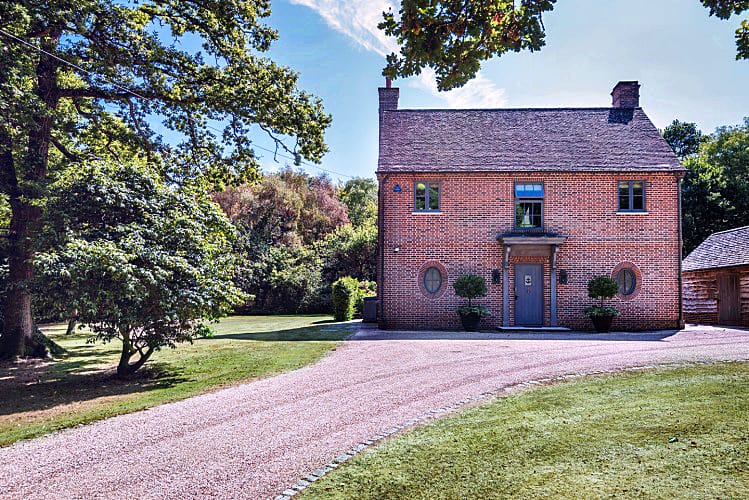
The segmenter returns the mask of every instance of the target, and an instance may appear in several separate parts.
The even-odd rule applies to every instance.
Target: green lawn
[[[562,383],[507,397],[407,433],[353,459],[307,489],[306,496],[316,498],[483,498],[487,497],[556,498],[646,497],[663,498],[749,498],[749,363],[730,363],[657,370],[632,374],[591,378],[576,382]]]
[[[242,316],[226,318],[215,327],[215,336],[155,353],[133,381],[118,381],[113,376],[120,346],[120,342],[87,344],[85,331],[66,338],[64,325],[53,325],[44,329],[47,334],[69,351],[69,355],[60,361],[44,362],[34,361],[0,365],[0,446],[60,429],[181,399],[252,379],[294,369],[316,361],[353,330],[351,324],[335,324],[329,315],[298,315],[294,316]]]

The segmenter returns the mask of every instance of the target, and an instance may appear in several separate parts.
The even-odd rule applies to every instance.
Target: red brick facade
[[[514,182],[542,182],[544,187],[543,212],[544,232],[562,235],[567,239],[557,247],[557,272],[566,271],[568,282],[556,284],[557,325],[578,329],[591,329],[590,321],[582,311],[593,302],[587,295],[587,282],[595,275],[611,275],[623,266],[633,269],[636,279],[636,292],[625,298],[619,296],[609,302],[621,311],[612,328],[632,330],[676,328],[680,320],[679,173],[556,172],[381,173],[377,174],[380,182],[381,250],[378,275],[381,327],[391,329],[457,329],[461,326],[455,308],[465,302],[453,294],[452,283],[460,274],[473,273],[486,277],[489,295],[476,301],[491,310],[491,316],[483,320],[481,328],[492,328],[503,324],[503,285],[500,278],[503,265],[503,245],[496,235],[513,231],[514,220]],[[549,252],[534,255],[509,254],[508,283],[509,294],[514,295],[514,265],[525,261],[544,265],[544,325],[550,325],[552,260]],[[622,180],[646,181],[646,213],[618,213],[617,185]],[[414,185],[416,181],[440,182],[440,213],[414,213]],[[423,272],[435,263],[444,275],[442,287],[433,297],[423,287]],[[514,300],[509,300],[509,325],[514,325]]]

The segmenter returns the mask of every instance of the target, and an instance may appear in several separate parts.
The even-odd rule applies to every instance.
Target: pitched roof
[[[749,265],[749,225],[734,229],[715,233],[710,236],[684,259],[682,266],[683,271],[690,271],[710,268]]]
[[[559,108],[555,109],[481,109],[459,110],[390,110],[382,112],[378,172],[523,171],[684,171],[676,156],[641,108]]]

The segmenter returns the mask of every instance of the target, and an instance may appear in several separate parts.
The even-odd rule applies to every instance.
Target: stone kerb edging
[[[641,365],[617,369],[588,371],[538,379],[516,383],[494,389],[475,396],[469,396],[453,404],[430,410],[416,417],[391,427],[380,433],[373,436],[350,449],[336,456],[334,460],[311,472],[275,497],[275,500],[287,500],[301,492],[313,483],[355,456],[381,442],[387,438],[407,428],[422,424],[481,402],[510,393],[518,392],[523,389],[546,385],[556,382],[589,376],[611,374],[660,368],[678,367],[713,364],[721,361],[696,361],[685,363],[672,363]]]

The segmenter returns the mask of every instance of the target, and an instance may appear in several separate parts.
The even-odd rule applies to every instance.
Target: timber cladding
[[[749,265],[687,271],[683,272],[683,295],[685,320],[690,323],[735,325],[740,326],[749,326]]]
[[[584,309],[594,303],[587,295],[587,283],[594,275],[611,275],[625,263],[634,270],[637,293],[626,299],[616,297],[607,302],[621,310],[621,316],[615,320],[613,328],[631,330],[673,328],[679,325],[679,285],[680,257],[679,239],[678,176],[671,172],[506,172],[406,173],[379,173],[381,202],[383,207],[381,258],[378,281],[382,303],[381,327],[404,329],[456,329],[461,327],[455,309],[466,301],[454,295],[452,284],[457,277],[466,273],[481,274],[488,283],[488,296],[475,302],[489,307],[492,316],[483,320],[482,329],[503,325],[503,286],[497,279],[503,266],[503,246],[496,235],[515,231],[515,183],[541,183],[543,187],[543,233],[565,235],[566,240],[557,247],[557,271],[564,270],[567,280],[556,284],[557,324],[576,329],[591,329],[590,320],[584,316]],[[543,265],[544,325],[550,325],[551,258],[549,254],[533,255],[510,253],[507,288],[514,299],[514,264],[534,263]],[[646,212],[622,214],[618,209],[618,184],[624,180],[645,181]],[[439,183],[440,199],[438,212],[415,212],[415,182]],[[437,262],[443,274],[443,287],[438,294],[424,293],[423,281],[426,262]],[[514,300],[509,300],[510,325],[514,320]]]

